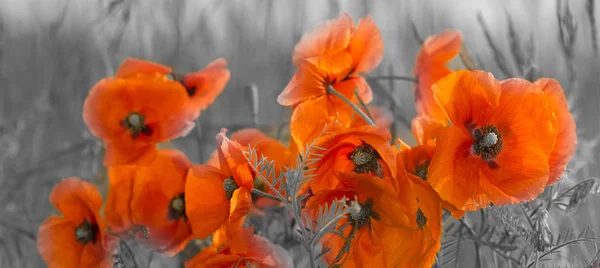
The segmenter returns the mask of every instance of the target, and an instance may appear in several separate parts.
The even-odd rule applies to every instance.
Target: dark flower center
[[[168,220],[177,220],[183,217],[186,221],[187,219],[186,210],[185,199],[185,195],[186,194],[182,193],[172,198],[169,204],[168,211]]]
[[[427,180],[428,169],[430,162],[431,161],[425,161],[416,165],[415,171],[415,175],[422,179],[423,180]]]
[[[503,145],[502,140],[502,136],[499,131],[495,127],[490,125],[474,130],[473,135],[475,142],[473,146],[473,150],[476,155],[480,155],[483,160],[487,161],[492,160],[501,152]]]
[[[348,216],[348,220],[352,226],[354,226],[355,230],[358,230],[364,226],[370,226],[371,218],[375,220],[379,220],[380,218],[378,214],[373,210],[373,199],[368,199],[365,204],[361,204],[357,201],[351,201],[351,211]]]
[[[235,181],[232,177],[230,177],[223,182],[223,187],[225,191],[226,195],[227,198],[230,199],[232,198],[234,191],[238,189],[239,187]]]
[[[382,167],[378,160],[382,158],[377,151],[370,145],[363,141],[361,145],[357,146],[352,152],[348,154],[348,158],[353,162],[354,166],[353,171],[360,174],[369,173],[377,176],[381,178],[383,175]]]
[[[418,208],[416,215],[416,222],[418,225],[418,229],[416,230],[422,230],[425,225],[426,225],[427,221],[427,219],[424,214],[420,208]]]
[[[141,134],[148,136],[152,135],[152,130],[149,126],[145,125],[145,118],[142,114],[135,112],[130,112],[121,122],[120,120],[120,125],[124,127],[130,131],[134,140]]]
[[[173,72],[172,74],[167,75],[167,79],[168,78],[171,80],[178,82],[185,88],[187,92],[189,97],[193,97],[195,94],[197,90],[197,87],[187,87],[184,83],[184,81],[185,75],[181,75],[183,74]]]
[[[81,243],[86,244],[89,242],[95,243],[96,241],[96,237],[99,231],[99,229],[98,225],[94,223],[90,223],[89,221],[85,220],[75,228],[75,236],[77,241]]]

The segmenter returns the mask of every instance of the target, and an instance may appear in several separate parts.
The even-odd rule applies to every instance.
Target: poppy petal
[[[221,93],[230,79],[230,72],[227,68],[227,61],[223,58],[219,58],[212,62],[204,69],[200,71],[186,75],[183,80],[183,84],[188,88],[194,88],[193,94],[191,95],[189,107],[190,107],[190,120],[194,120],[199,116],[201,111],[206,109],[211,104],[212,104]]]
[[[223,181],[228,177],[219,170],[209,165],[195,165],[189,170],[186,182],[185,193],[186,214],[189,219],[193,232],[199,239],[203,239],[218,229],[229,218],[230,205],[230,201],[226,196],[223,186]]]
[[[122,63],[116,73],[114,77],[125,78],[142,74],[147,75],[156,75],[163,76],[172,73],[172,69],[168,66],[156,63],[150,61],[133,58],[126,58]]]
[[[79,262],[84,245],[76,241],[75,232],[76,227],[69,219],[52,216],[42,223],[40,226],[37,238],[37,247],[41,256],[49,267],[79,267]]]
[[[465,131],[458,127],[452,126],[448,126],[438,132],[438,141],[436,145],[436,151],[429,166],[427,180],[438,193],[442,199],[446,200],[460,209],[476,209],[480,207],[484,207],[488,205],[485,201],[484,195],[479,185],[480,181],[479,175],[479,165],[485,165],[479,156],[470,155],[470,148],[473,143],[473,139]]]
[[[494,107],[498,106],[501,91],[500,84],[491,73],[480,71],[457,71],[441,79],[435,84],[432,87],[437,104],[444,110],[449,120],[456,126],[462,126],[472,122],[478,125],[483,125],[488,122]]]
[[[303,60],[314,57],[319,57],[336,54],[346,49],[350,41],[354,24],[351,17],[346,13],[341,13],[338,18],[324,22],[310,32],[303,35],[295,47],[292,59],[293,63],[298,66]]]
[[[427,141],[435,139],[437,131],[445,126],[445,124],[426,114],[418,114],[411,122],[412,131],[418,143],[422,145],[427,143]]]
[[[96,220],[96,215],[102,205],[102,198],[99,192],[95,186],[76,177],[70,177],[64,179],[55,186],[50,195],[49,200],[64,216],[72,222],[77,223],[83,222],[85,220]]]
[[[369,72],[379,65],[383,57],[384,45],[382,36],[371,16],[367,16],[359,21],[356,30],[353,34],[348,47],[349,52],[352,53],[354,69],[353,73],[355,74]]]
[[[562,176],[576,149],[578,142],[576,132],[576,125],[572,115],[569,111],[568,103],[559,82],[553,79],[542,78],[536,81],[535,85],[542,89],[547,100],[551,111],[553,112],[557,119],[558,131],[555,144],[549,160],[550,168],[550,175],[547,185],[551,185],[559,180]]]
[[[246,188],[242,187],[234,191],[233,196],[231,199],[230,216],[227,225],[227,233],[230,244],[231,252],[235,254],[244,253],[248,253],[251,240],[254,233],[254,227],[243,228],[246,216],[250,210],[252,203],[252,197]]]

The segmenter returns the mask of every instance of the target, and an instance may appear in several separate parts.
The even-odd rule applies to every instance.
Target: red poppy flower
[[[577,145],[576,124],[569,110],[567,101],[559,82],[553,79],[543,78],[536,81],[534,84],[539,87],[543,91],[551,111],[553,112],[557,119],[557,124],[558,131],[555,143],[549,159],[550,171],[549,179],[547,185],[551,185],[560,179],[576,149]]]
[[[104,224],[99,214],[103,202],[99,192],[93,185],[75,177],[71,177],[63,180],[55,186],[50,195],[50,201],[64,216],[50,216],[45,222],[40,225],[37,240],[37,248],[42,258],[49,267],[73,268],[80,267],[112,267],[112,251],[115,246],[115,239],[106,234]]]
[[[452,72],[445,64],[449,62],[459,54],[462,41],[462,34],[456,30],[447,30],[437,35],[431,36],[426,39],[421,49],[416,58],[414,70],[414,74],[418,81],[415,91],[415,104],[417,113],[421,113],[426,114],[437,120],[446,122],[445,114],[435,101],[431,87],[435,83],[440,79]]]
[[[436,151],[429,166],[428,181],[438,192],[442,198],[462,210],[473,210],[485,207],[491,202],[495,205],[513,204],[531,200],[541,193],[548,182],[549,168],[548,160],[556,137],[556,119],[552,113],[542,90],[531,83],[522,79],[510,79],[499,82],[489,73],[478,71],[458,71],[441,79],[433,87],[434,96],[452,124],[437,132]]]
[[[253,228],[242,228],[246,216],[252,204],[252,199],[250,193],[254,186],[254,176],[243,154],[244,148],[238,143],[230,140],[225,136],[227,129],[222,129],[217,138],[217,148],[220,160],[219,169],[209,165],[196,165],[190,169],[186,186],[186,211],[191,223],[193,232],[199,239],[203,239],[215,231],[224,224],[226,224],[232,252],[237,253],[243,253],[248,252],[248,242],[253,233]]]
[[[122,165],[109,167],[109,177],[110,187],[104,214],[109,228],[114,232],[126,236],[138,226],[143,226],[149,231],[147,239],[141,237],[145,234],[141,231],[135,234],[139,241],[150,246],[155,250],[169,256],[173,256],[180,252],[193,237],[192,231],[186,215],[186,208],[184,191],[188,170],[192,164],[182,152],[170,149],[158,150],[157,156],[153,162],[147,166]]]
[[[326,150],[318,153],[322,155],[320,160],[314,165],[316,175],[315,179],[306,185],[315,193],[323,190],[334,189],[338,186],[339,182],[335,175],[336,172],[354,172],[360,174],[367,174],[375,176],[389,183],[391,187],[396,188],[397,187],[390,178],[396,173],[395,155],[393,149],[389,143],[391,136],[387,130],[374,126],[367,125],[357,128],[341,128],[334,131],[316,145]]]
[[[428,267],[432,265],[440,245],[439,241],[441,234],[441,206],[438,199],[432,199],[437,195],[430,186],[420,183],[413,184],[404,176],[398,179],[404,187],[398,192],[392,189],[377,177],[353,173],[336,173],[341,182],[338,188],[317,193],[308,200],[306,208],[310,216],[316,221],[319,206],[323,206],[335,199],[345,197],[350,200],[351,211],[347,218],[340,221],[337,227],[346,226],[342,231],[348,241],[336,234],[328,234],[321,240],[324,249],[331,248],[330,252],[324,255],[324,260],[329,264],[337,263],[347,267]],[[407,255],[404,251],[412,253]]]

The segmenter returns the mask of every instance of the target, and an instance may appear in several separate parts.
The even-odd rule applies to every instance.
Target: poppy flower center
[[[76,227],[75,232],[75,237],[77,241],[81,243],[86,244],[89,242],[95,243],[96,239],[96,235],[99,231],[99,228],[97,224],[93,224],[86,220],[80,224]]]
[[[239,187],[235,181],[232,177],[230,177],[223,182],[223,187],[225,191],[226,197],[229,199],[231,199],[235,190],[237,190]]]
[[[373,199],[368,199],[365,204],[361,204],[357,201],[351,201],[350,206],[350,212],[348,216],[348,220],[351,224],[357,230],[361,228],[366,225],[370,225],[371,218],[377,220],[380,218],[378,214],[372,210],[373,206]]]
[[[187,220],[186,210],[185,199],[185,195],[186,194],[182,193],[172,198],[169,204],[168,211],[168,219],[171,220],[177,220],[181,218],[183,218]]]
[[[130,112],[119,124],[124,127],[130,131],[134,140],[141,134],[148,136],[152,135],[152,130],[149,126],[145,125],[145,116],[140,113],[134,112]]]
[[[352,152],[348,154],[348,158],[351,160],[354,165],[353,171],[359,174],[367,173],[371,173],[381,178],[383,176],[381,164],[377,161],[382,158],[377,151],[370,145],[363,141],[361,145],[357,146]]]
[[[430,162],[431,161],[424,161],[416,166],[414,174],[423,180],[427,180],[428,169]]]
[[[422,230],[426,223],[427,223],[427,219],[424,214],[420,208],[418,208],[416,215],[416,222],[418,225],[418,229],[416,230]]]
[[[197,87],[187,87],[184,82],[185,75],[184,75],[174,72],[166,76],[169,79],[178,82],[186,89],[186,93],[187,92],[189,97],[193,97],[195,94],[197,90]]]
[[[492,160],[501,152],[503,145],[502,140],[502,136],[495,126],[485,126],[475,130],[472,137],[476,140],[473,146],[473,150],[476,155],[480,155],[484,161]]]

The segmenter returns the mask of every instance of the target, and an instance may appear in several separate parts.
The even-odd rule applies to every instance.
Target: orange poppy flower
[[[185,268],[191,268],[244,267],[261,267],[290,268],[294,266],[289,256],[284,256],[285,250],[278,246],[273,244],[266,239],[257,235],[250,236],[248,243],[250,247],[248,252],[241,254],[232,252],[228,244],[224,243],[224,227],[213,234],[213,241],[212,246],[206,248],[193,258],[185,262]]]
[[[116,246],[115,239],[106,234],[104,224],[99,214],[102,203],[102,197],[94,186],[76,177],[69,177],[58,183],[50,194],[50,201],[64,216],[50,216],[45,222],[40,225],[37,240],[37,248],[42,258],[49,267],[73,268],[80,267],[112,267],[112,250]]]
[[[187,122],[172,117],[185,106],[188,97],[181,85],[170,80],[153,77],[140,76],[126,79],[116,78],[107,78],[100,81],[94,86],[85,102],[83,117],[91,132],[105,143],[106,149],[104,165],[126,164],[136,161],[141,164],[148,164],[155,158],[156,152],[155,143],[167,141],[181,135],[187,128]]]
[[[251,207],[252,201],[250,193],[254,186],[254,176],[243,154],[244,148],[238,143],[230,140],[225,136],[227,129],[222,129],[217,138],[217,147],[220,163],[220,169],[209,165],[195,165],[189,171],[186,186],[186,211],[194,233],[199,239],[203,239],[215,231],[224,224],[226,225],[232,252],[237,253],[243,253],[248,252],[248,238],[253,235],[253,228],[242,228],[244,219]]]
[[[318,153],[322,155],[320,160],[314,165],[316,176],[314,180],[310,181],[307,185],[314,193],[324,190],[335,189],[340,182],[335,175],[336,172],[354,172],[360,174],[367,174],[375,176],[389,183],[394,183],[390,178],[396,173],[395,155],[392,147],[389,143],[391,136],[387,130],[376,126],[367,125],[357,128],[347,128],[339,129],[323,139],[317,146],[326,149]],[[397,189],[397,185],[390,185]]]
[[[364,78],[358,74],[370,72],[380,63],[383,53],[383,40],[379,31],[370,16],[360,20],[356,29],[353,20],[348,14],[342,13],[338,19],[327,21],[311,32],[304,35],[296,46],[293,56],[293,61],[299,68],[287,86],[278,97],[278,101],[281,105],[290,106],[296,106],[295,110],[307,111],[316,107],[324,112],[324,116],[318,118],[326,122],[337,120],[349,123],[352,110],[350,106],[337,97],[327,92],[328,87],[332,87],[354,103],[359,103],[354,93],[357,88],[360,97],[366,104],[372,100],[372,91]],[[308,117],[300,116],[295,112],[290,123],[291,130],[296,124],[304,124]],[[301,142],[292,134],[297,143]],[[314,123],[320,125],[320,121]]]
[[[147,166],[122,165],[109,167],[109,177],[110,187],[104,212],[108,227],[113,232],[128,236],[130,231],[141,225],[148,229],[148,238],[143,238],[143,231],[135,234],[139,241],[168,256],[173,256],[179,253],[193,237],[192,231],[186,215],[186,208],[184,191],[188,169],[193,165],[182,152],[170,149],[158,150],[157,156],[153,162]]]
[[[144,165],[149,164],[156,156],[155,144],[186,135],[193,128],[195,118],[199,115],[199,111],[207,107],[222,90],[229,77],[229,72],[224,68],[225,63],[223,59],[219,59],[204,70],[186,76],[180,81],[173,81],[179,78],[172,74],[171,68],[163,65],[136,59],[126,59],[113,78],[106,78],[99,81],[90,91],[83,108],[83,118],[92,133],[103,141],[106,147],[106,152],[104,164],[108,166],[112,165],[134,163]]]
[[[549,169],[549,155],[552,150],[556,136],[556,120],[540,88],[523,79],[510,79],[499,82],[489,73],[481,71],[458,71],[441,79],[433,87],[434,96],[452,124],[437,132],[436,151],[429,166],[428,181],[444,199],[462,210],[475,210],[486,206],[491,202],[495,205],[513,204],[532,200],[543,191],[548,181]]]
[[[554,148],[549,158],[550,174],[547,185],[552,185],[560,179],[576,149],[577,145],[576,125],[572,115],[569,110],[567,101],[559,82],[553,79],[543,78],[536,81],[534,84],[540,88],[544,93],[551,111],[553,112],[557,119],[557,124],[558,132]]]
[[[398,173],[404,173],[397,176],[399,178],[406,176],[414,182],[420,180],[427,181],[429,168],[432,159],[435,152],[435,143],[431,140],[424,144],[413,147],[409,147],[400,140],[398,140],[402,147],[400,151],[397,155],[397,163]],[[441,200],[438,195],[437,199],[442,203],[442,207],[447,210],[456,218],[464,217],[465,211],[460,210],[448,202]]]
[[[238,131],[232,134],[231,139],[246,147],[255,149],[258,157],[262,156],[266,157],[269,161],[273,160],[274,162],[275,176],[280,176],[280,171],[284,171],[288,168],[294,168],[295,164],[296,164],[297,154],[277,140],[266,136],[260,130],[250,128]],[[281,202],[267,198],[252,195],[255,199],[253,203],[255,207],[261,209],[274,206],[281,205]],[[273,191],[266,185],[262,179],[254,180],[254,187],[264,192],[273,194]],[[280,187],[280,183],[273,185],[278,188]],[[284,194],[286,190],[282,190],[282,194]],[[281,183],[284,183],[284,179]]]
[[[437,104],[433,96],[431,86],[439,80],[452,72],[445,64],[453,59],[459,54],[462,41],[462,34],[456,30],[447,30],[437,35],[431,36],[426,39],[421,49],[416,58],[414,70],[414,74],[418,81],[415,90],[415,105],[418,114],[423,113],[443,122],[447,122],[443,110]]]
[[[403,187],[400,192],[396,192],[377,177],[353,173],[337,173],[338,177],[342,182],[338,188],[317,193],[308,200],[306,208],[312,219],[316,221],[319,206],[323,206],[335,199],[348,198],[350,202],[351,211],[347,218],[340,221],[337,227],[346,226],[342,231],[345,237],[350,238],[349,244],[337,234],[328,234],[323,237],[322,242],[324,249],[331,248],[330,252],[324,255],[324,260],[329,264],[341,264],[345,267],[430,267],[440,246],[441,226],[441,206],[438,199],[433,199],[437,195],[430,186],[418,182],[413,184],[406,177],[398,178]],[[348,253],[340,253],[345,248]],[[404,254],[405,251],[413,254]]]
[[[206,109],[209,105],[213,103],[218,95],[223,91],[230,78],[230,72],[227,68],[227,62],[224,58],[219,58],[209,64],[202,70],[185,75],[180,81],[187,90],[188,94],[190,97],[190,104],[188,104],[188,114],[190,120],[194,120],[199,116],[201,111]]]

